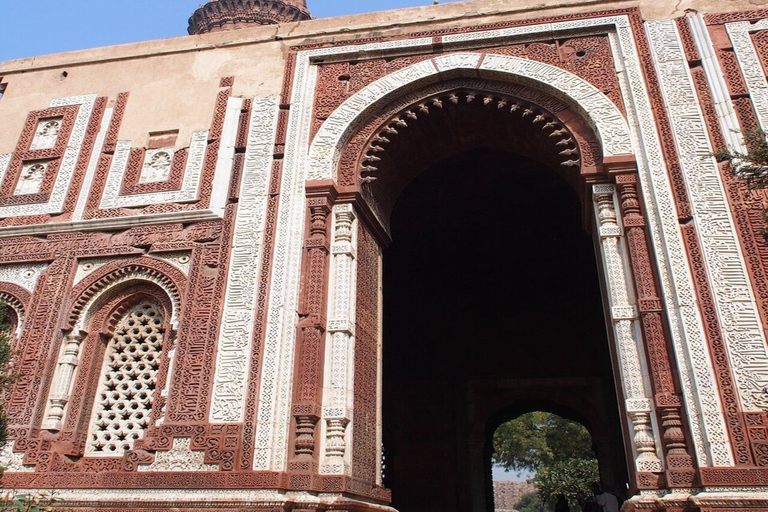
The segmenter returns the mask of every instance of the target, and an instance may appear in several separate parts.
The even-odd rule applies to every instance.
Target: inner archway
[[[496,512],[515,510],[530,512],[545,510],[580,510],[580,505],[592,496],[590,485],[600,480],[593,437],[582,422],[539,408],[502,422],[492,434],[493,495]]]
[[[484,462],[488,448],[487,429],[498,425],[498,414],[527,400],[546,400],[576,411],[594,423],[604,425],[597,447],[602,469],[617,484],[626,477],[616,395],[592,235],[583,229],[582,203],[568,182],[552,166],[526,155],[476,146],[429,166],[400,192],[391,211],[392,245],[384,252],[384,443],[386,451],[386,485],[393,490],[393,506],[402,512],[492,510],[490,471]]]

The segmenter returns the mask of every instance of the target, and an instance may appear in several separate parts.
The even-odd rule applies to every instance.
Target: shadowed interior
[[[542,163],[508,151],[475,148],[430,166],[406,187],[395,204],[391,220],[393,242],[384,254],[384,441],[386,452],[386,483],[393,491],[394,506],[401,512],[454,511],[478,510],[478,500],[484,500],[486,510],[493,510],[489,462],[490,436],[500,422],[528,410],[548,409],[583,418],[594,437],[604,481],[621,487],[626,475],[619,418],[592,235],[582,230],[581,202],[566,181]]]

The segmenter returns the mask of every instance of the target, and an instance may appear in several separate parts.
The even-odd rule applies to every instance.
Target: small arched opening
[[[620,502],[626,498],[627,476],[622,457],[615,457],[615,449],[620,443],[610,421],[601,420],[599,411],[592,410],[590,405],[573,396],[559,403],[549,400],[525,399],[499,411],[487,420],[485,457],[491,476],[486,495],[489,502],[493,502],[495,512],[521,508],[525,510],[554,510],[556,493],[563,493],[571,511],[580,511],[585,500],[591,498],[590,483],[599,482],[605,490],[614,494]]]

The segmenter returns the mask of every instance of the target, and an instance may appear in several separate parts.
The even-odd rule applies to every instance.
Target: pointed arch
[[[24,288],[16,284],[5,282],[0,282],[0,302],[10,309],[15,318],[16,322],[13,331],[18,336],[23,328],[25,315],[31,296],[30,292]]]
[[[172,307],[170,320],[173,327],[178,328],[180,311],[182,306],[182,292],[186,287],[186,277],[183,272],[171,264],[149,257],[134,258],[119,260],[106,264],[95,271],[80,282],[72,291],[72,301],[69,308],[69,315],[66,321],[66,330],[83,329],[93,312],[99,309],[100,304],[109,291],[133,281],[144,281],[153,283],[163,289],[170,299]]]
[[[466,52],[446,55],[423,61],[376,80],[349,98],[326,119],[309,147],[309,180],[337,180],[337,170],[341,151],[348,141],[370,114],[393,99],[414,89],[451,78],[463,77],[478,78],[509,82],[536,88],[562,101],[582,116],[596,133],[605,157],[632,157],[633,153],[629,128],[624,116],[612,101],[592,84],[569,72],[548,64],[512,56]]]
[[[168,355],[175,342],[181,295],[186,279],[180,270],[168,263],[146,257],[115,261],[100,267],[75,287],[70,305],[70,314],[63,329],[60,353],[49,394],[42,428],[53,431],[81,432],[87,427],[90,445],[83,438],[73,449],[73,455],[82,456],[84,450],[89,454],[122,455],[124,448],[143,436],[144,431],[163,409],[154,405],[157,400],[164,401],[163,396],[155,396],[154,390],[166,390],[169,381],[170,359]],[[109,385],[114,399],[143,414],[141,418],[132,418],[122,422],[136,427],[125,432],[120,418],[108,417],[97,407],[96,394],[102,395]],[[121,395],[120,390],[109,378],[118,374],[126,363],[140,369],[141,377],[150,388],[138,390],[131,388]],[[94,432],[111,430],[122,431],[128,441],[122,444]],[[140,385],[133,372],[124,382]],[[98,430],[92,417],[99,417]],[[95,386],[98,379],[100,392]],[[135,395],[142,400],[132,400]]]

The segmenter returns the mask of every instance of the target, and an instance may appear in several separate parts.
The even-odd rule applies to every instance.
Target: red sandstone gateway
[[[481,512],[493,509],[489,437],[499,424],[529,410],[548,410],[584,423],[595,441],[602,483],[626,492],[628,510],[768,511],[768,347],[764,328],[768,313],[768,256],[763,235],[765,199],[711,156],[719,148],[744,149],[741,131],[768,127],[768,13],[745,1],[675,3],[573,0],[550,7],[519,1],[480,0],[344,18],[312,19],[303,1],[218,1],[203,4],[189,20],[189,37],[0,64],[0,300],[10,308],[21,376],[6,396],[11,437],[2,452],[2,488],[32,493],[55,489],[60,510],[199,510]]]

